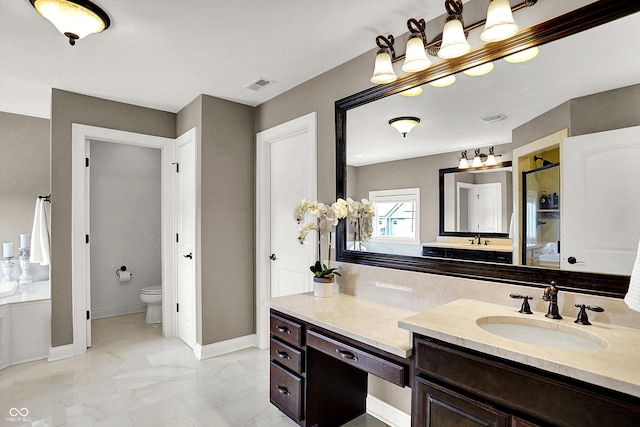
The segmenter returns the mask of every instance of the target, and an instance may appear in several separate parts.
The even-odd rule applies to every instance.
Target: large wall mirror
[[[557,146],[539,146],[526,165],[518,153],[541,138],[564,130],[571,136],[640,125],[640,58],[635,45],[640,36],[640,3],[602,0],[525,29],[510,40],[478,47],[465,57],[436,63],[423,72],[404,76],[394,83],[380,85],[336,102],[337,197],[366,198],[374,191],[414,188],[420,188],[420,244],[413,246],[366,244],[366,250],[356,250],[344,226],[338,230],[336,255],[339,261],[542,287],[553,279],[566,289],[622,298],[628,286],[631,269],[609,269],[604,263],[593,269],[546,260],[562,257],[560,232],[531,237],[526,231],[527,201],[521,187],[522,173],[558,163],[562,171],[561,149]],[[552,224],[555,217],[562,224],[574,222],[558,208],[577,188],[561,188],[559,184],[545,184],[548,188],[536,188],[535,215],[546,215],[534,221],[534,228],[543,222]],[[507,264],[427,255],[426,245],[467,245],[464,249],[487,249],[484,244],[512,253]],[[479,198],[482,192],[491,193],[491,215],[483,215],[470,227],[469,200]],[[459,171],[458,166],[465,153],[470,163],[475,153],[481,153],[484,161],[490,151],[496,156],[498,166]],[[404,137],[389,125],[389,120],[401,116],[419,117],[421,122]],[[538,45],[540,54],[531,61],[513,64],[502,60],[507,54]],[[493,72],[483,76],[471,77],[461,72],[490,60],[494,65]],[[433,88],[427,83],[453,73],[458,79],[451,87]],[[402,92],[417,85],[423,88],[422,96],[403,96]],[[533,253],[534,246],[552,256],[527,258],[527,248]],[[636,211],[640,211],[638,198],[624,196]],[[603,224],[604,230],[632,226],[619,224]],[[539,203],[543,192],[550,200],[549,206]],[[617,185],[606,192],[612,195],[620,192]],[[624,176],[608,182],[629,182]],[[621,105],[604,105],[619,98]],[[593,109],[605,111],[594,119]],[[638,236],[625,238],[637,242]]]

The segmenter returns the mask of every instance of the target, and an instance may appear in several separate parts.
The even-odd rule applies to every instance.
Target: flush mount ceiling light
[[[519,63],[528,61],[536,57],[539,52],[539,48],[536,46],[510,55],[503,58],[506,62],[513,63]]]
[[[462,71],[466,75],[476,77],[474,76],[479,76],[487,74],[493,70],[494,66],[493,62],[489,62],[482,64],[469,69]]]
[[[431,66],[431,62],[426,54],[447,59],[458,58],[468,53],[472,48],[467,39],[468,33],[481,27],[486,26],[481,36],[484,41],[493,42],[506,39],[516,34],[519,28],[513,19],[513,12],[536,4],[538,0],[524,0],[511,8],[509,0],[489,0],[487,18],[465,26],[462,15],[463,7],[462,0],[444,0],[447,15],[443,31],[428,43],[425,32],[426,24],[424,19],[412,18],[407,21],[407,26],[410,32],[406,47],[405,54],[397,55],[393,47],[394,38],[391,34],[387,37],[380,35],[376,37],[376,43],[379,48],[376,55],[374,72],[371,78],[371,82],[377,84],[384,84],[394,82],[398,78],[393,68],[393,62],[405,59],[401,69],[407,73],[420,72]],[[491,66],[487,66],[483,69],[486,73]],[[480,74],[469,74],[472,70],[467,70],[469,75],[482,75]]]
[[[71,45],[75,45],[76,40],[81,39],[90,34],[95,33],[99,33],[107,29],[110,25],[110,20],[105,11],[93,3],[87,0],[29,0],[32,5],[41,15],[52,23],[58,30],[68,38]]]
[[[389,124],[405,137],[412,129],[420,123],[420,119],[416,117],[408,116],[399,117],[389,120]]]
[[[393,47],[394,42],[394,38],[391,34],[387,37],[380,35],[376,39],[376,44],[378,45],[379,49],[376,56],[374,71],[370,80],[372,83],[381,84],[390,83],[398,79],[394,71],[392,61],[395,57],[395,51]]]

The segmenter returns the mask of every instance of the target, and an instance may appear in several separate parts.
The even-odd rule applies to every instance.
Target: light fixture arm
[[[422,39],[425,50],[427,46],[426,27],[426,21],[422,18],[418,20],[414,18],[410,18],[407,22],[407,26],[411,34],[409,37],[418,37],[418,36]]]
[[[379,34],[376,38],[376,43],[380,50],[378,51],[390,50],[392,60],[396,59],[395,50],[393,46],[395,40],[392,34],[387,37]]]

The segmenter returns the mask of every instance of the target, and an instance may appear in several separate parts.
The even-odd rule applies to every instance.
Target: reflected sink
[[[0,282],[0,298],[10,296],[14,294],[17,288],[18,284],[16,281],[12,281],[8,282]]]
[[[533,318],[501,316],[480,317],[476,322],[479,327],[490,333],[512,340],[544,347],[568,350],[603,350],[607,348],[607,342],[597,335],[582,328],[574,327],[555,321],[547,321]]]

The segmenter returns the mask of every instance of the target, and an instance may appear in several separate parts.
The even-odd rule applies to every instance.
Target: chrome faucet
[[[556,286],[556,282],[551,280],[550,286],[545,289],[542,299],[545,301],[549,302],[548,312],[545,317],[553,319],[562,319],[562,317],[559,313],[558,306],[558,300],[557,296],[559,291]]]
[[[474,238],[474,240],[477,239],[477,245],[481,245],[481,238],[479,234],[477,234]]]

